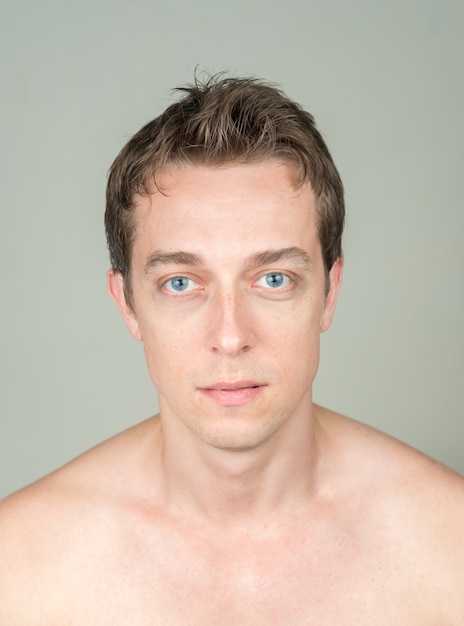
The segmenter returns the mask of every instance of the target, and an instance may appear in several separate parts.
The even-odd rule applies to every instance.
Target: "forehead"
[[[199,165],[184,167],[170,167],[158,173],[149,195],[137,198],[135,211],[136,227],[133,243],[133,257],[150,255],[154,250],[183,250],[197,253],[198,251],[215,253],[219,250],[245,255],[256,249],[278,248],[299,245],[313,246],[318,243],[314,194],[309,183],[296,187],[296,169],[291,165],[275,161],[254,164],[237,164],[215,167]]]

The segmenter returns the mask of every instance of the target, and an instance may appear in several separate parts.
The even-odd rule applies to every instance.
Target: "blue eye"
[[[290,283],[290,278],[284,274],[275,272],[264,275],[257,283],[260,286],[268,287],[272,289],[278,289],[283,287],[287,287]]]
[[[184,276],[175,276],[166,282],[165,286],[168,291],[180,293],[182,292],[189,291],[195,288],[195,283],[188,278]]]

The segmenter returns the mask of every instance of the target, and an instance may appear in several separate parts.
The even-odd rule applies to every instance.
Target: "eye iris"
[[[284,279],[283,275],[281,274],[268,274],[266,277],[266,281],[269,286],[275,288],[282,286]]]
[[[172,287],[173,290],[180,292],[186,290],[188,286],[188,279],[184,277],[176,277],[172,279],[171,279],[170,283]]]

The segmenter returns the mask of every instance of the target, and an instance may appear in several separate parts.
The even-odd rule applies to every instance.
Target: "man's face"
[[[309,184],[295,190],[293,169],[288,165],[270,161],[265,163],[216,167],[199,166],[167,169],[158,175],[157,181],[164,194],[156,190],[148,197],[137,199],[138,218],[133,248],[131,281],[133,293],[132,311],[125,303],[121,275],[109,272],[109,287],[133,336],[143,342],[150,374],[157,389],[163,423],[179,436],[228,450],[257,447],[297,421],[308,420],[312,405],[312,383],[318,367],[320,334],[330,326],[341,279],[342,260],[337,261],[330,273],[330,288],[326,297],[324,269],[317,229],[314,196]]]

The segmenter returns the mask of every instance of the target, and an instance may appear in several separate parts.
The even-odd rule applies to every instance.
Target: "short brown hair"
[[[127,303],[132,301],[130,274],[132,246],[135,231],[134,200],[137,195],[148,195],[156,181],[156,173],[169,165],[221,165],[229,163],[261,162],[272,158],[295,164],[297,173],[297,186],[309,181],[315,194],[319,222],[318,227],[325,270],[329,271],[336,259],[342,255],[341,240],[344,222],[344,203],[343,184],[326,145],[314,122],[314,118],[299,105],[288,98],[275,86],[253,78],[225,78],[221,75],[176,89],[184,95],[181,99],[168,107],[165,112],[138,131],[123,148],[111,166],[107,186],[105,224],[112,268],[123,275]]]

